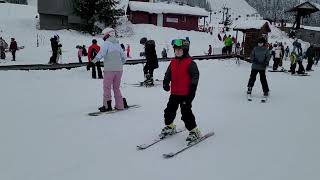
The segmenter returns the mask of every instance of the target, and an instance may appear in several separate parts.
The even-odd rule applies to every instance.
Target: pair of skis
[[[261,103],[266,103],[268,99],[268,96],[262,96],[261,101],[260,99]],[[251,102],[252,101],[253,101],[252,95],[251,94],[247,94],[247,100]]]
[[[284,69],[282,70],[268,70],[268,72],[283,72],[289,74],[293,75],[291,76],[309,76],[311,75],[307,73],[297,74],[299,73],[291,74],[290,72],[290,71]]]
[[[208,138],[214,135],[214,132],[211,132],[204,135],[200,138],[199,139],[189,143],[184,147],[181,148],[176,151],[165,154],[163,154],[163,157],[166,159],[174,157],[179,154],[185,151],[190,148],[196,146],[194,145],[198,144]],[[174,134],[166,136],[167,137],[161,138],[159,137],[154,139],[154,140],[149,143],[145,144],[142,144],[137,146],[137,150],[144,150],[162,141],[175,135],[185,131],[187,129],[178,129]]]
[[[145,82],[131,83],[125,83],[123,84],[130,85],[136,87],[146,87],[148,88],[158,86],[162,86],[163,80],[155,79],[153,84],[146,84]]]

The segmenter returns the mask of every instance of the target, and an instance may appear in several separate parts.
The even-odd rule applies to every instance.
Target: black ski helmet
[[[144,37],[140,39],[140,44],[144,45],[148,40],[146,37]]]
[[[258,39],[258,43],[262,43],[265,44],[266,42],[265,38],[263,37],[261,37]]]

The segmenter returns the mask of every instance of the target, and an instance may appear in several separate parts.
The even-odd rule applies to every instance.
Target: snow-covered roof
[[[255,29],[261,29],[267,22],[269,26],[270,26],[268,21],[264,20],[249,20],[251,21],[247,20],[249,21],[240,21],[235,24],[233,28],[238,30]]]
[[[314,2],[310,2],[310,3],[320,10],[320,4]]]
[[[133,11],[139,11],[151,13],[160,14],[181,14],[188,15],[203,16],[207,16],[210,14],[206,10],[198,7],[193,7],[185,5],[172,4],[162,3],[140,2],[136,1],[130,1],[129,4],[130,9]]]
[[[294,12],[299,10],[300,9],[306,9],[310,11],[310,14],[315,12],[319,10],[320,10],[320,4],[313,2],[305,1],[307,2],[304,2],[288,10],[287,12]],[[316,8],[316,9],[314,8],[315,6]]]

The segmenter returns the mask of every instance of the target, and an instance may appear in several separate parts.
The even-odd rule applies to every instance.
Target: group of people
[[[197,65],[192,59],[189,54],[190,40],[186,39],[176,39],[171,42],[175,57],[171,59],[170,64],[166,70],[163,82],[163,89],[171,94],[167,106],[164,111],[164,126],[159,135],[161,139],[176,132],[176,126],[173,121],[176,117],[177,110],[180,106],[182,116],[181,119],[185,122],[185,127],[189,130],[189,134],[186,140],[190,142],[194,141],[201,137],[201,132],[197,126],[196,119],[192,111],[192,103],[195,97],[197,89],[200,74]],[[88,61],[89,59],[88,69],[92,68],[92,77],[96,79],[96,67],[97,69],[99,78],[103,79],[103,98],[102,105],[98,111],[105,112],[115,110],[123,110],[129,107],[126,100],[121,93],[120,86],[123,73],[123,66],[127,59],[124,46],[121,46],[115,35],[115,29],[108,28],[103,31],[103,44],[99,46],[96,39],[92,40],[92,44],[88,50]],[[264,97],[269,95],[269,88],[266,76],[266,70],[273,55],[276,65],[280,63],[278,57],[283,58],[284,54],[289,55],[289,52],[283,51],[281,44],[275,47],[275,51],[269,47],[265,38],[262,37],[258,39],[258,45],[253,50],[251,54],[252,66],[250,77],[247,85],[248,89],[247,93],[251,94],[256,78],[257,74],[260,74],[260,78],[262,85]],[[146,38],[142,38],[139,43],[144,46],[144,51],[140,54],[146,58],[146,63],[144,67],[145,85],[153,85],[153,71],[159,67],[157,55],[155,48],[155,41]],[[306,52],[306,56],[313,57],[312,45]],[[104,59],[104,73],[101,72],[100,59]],[[113,109],[111,91],[113,90],[114,94],[115,104]],[[290,55],[290,59],[294,59],[292,53],[295,53],[295,49]]]
[[[18,46],[16,40],[15,42],[15,38],[11,38],[11,41],[9,47],[5,40],[1,37],[0,38],[0,59],[6,59],[6,55],[5,53],[7,49],[11,52],[12,56],[12,61],[16,61],[16,51],[18,50]]]
[[[301,43],[296,40],[293,42],[293,49],[290,54],[289,47],[284,48],[283,43],[267,44],[266,40],[262,37],[258,39],[258,46],[254,48],[251,54],[252,68],[249,80],[247,87],[248,87],[247,94],[251,94],[254,84],[256,80],[256,77],[259,72],[260,76],[260,79],[262,86],[264,96],[269,96],[269,90],[268,83],[266,77],[266,70],[269,65],[269,62],[272,56],[274,61],[273,70],[277,70],[278,66],[282,67],[282,61],[284,57],[289,57],[291,62],[291,66],[289,71],[292,75],[296,73],[296,68],[297,62],[299,66],[297,74],[305,74],[305,69],[302,63],[304,58],[308,58],[308,63],[306,69],[306,71],[312,71],[312,66],[315,62],[317,64],[320,58],[319,52],[315,52],[314,46],[312,45],[308,48],[304,54],[302,50]]]
[[[201,137],[200,131],[197,127],[195,117],[192,112],[192,102],[195,97],[199,78],[199,71],[197,65],[192,59],[189,54],[190,41],[183,39],[177,39],[172,42],[175,55],[166,71],[163,83],[163,89],[166,91],[172,91],[166,108],[164,111],[164,119],[165,127],[161,130],[160,137],[163,138],[176,132],[176,127],[173,122],[176,116],[176,111],[180,105],[182,115],[182,119],[185,123],[186,128],[190,131],[186,141],[191,142]],[[99,109],[102,112],[113,111],[112,105],[111,88],[113,89],[115,101],[115,109],[122,110],[128,107],[126,100],[122,95],[120,88],[121,80],[123,72],[123,66],[126,61],[126,57],[122,48],[115,36],[115,30],[111,28],[108,28],[103,31],[103,39],[104,41],[100,49],[96,44],[96,40],[93,40],[93,45],[89,47],[89,55],[92,50],[96,49],[97,53],[95,57],[91,56],[90,63],[97,64],[102,58],[104,59],[103,104]],[[153,70],[159,67],[155,48],[155,42],[146,38],[142,38],[140,42],[145,48],[145,52],[141,54],[146,57],[147,62],[144,68],[145,79],[149,81],[153,79]]]
[[[290,50],[289,46],[285,46],[285,44],[276,42],[277,43],[272,44],[268,44],[269,49],[271,52],[274,63],[273,66],[273,71],[277,71],[280,66],[281,70],[279,71],[284,71],[283,64],[283,60],[289,58],[291,62],[291,66],[289,71],[293,74],[297,73],[298,74],[305,74],[306,71],[312,71],[312,68],[313,64],[317,63],[318,59],[319,59],[319,55],[317,55],[314,49],[314,46],[312,45],[307,49],[305,53],[303,53],[302,46],[300,42],[296,39],[293,43],[293,48],[290,54]],[[305,70],[303,64],[303,59],[307,59],[308,63]],[[296,70],[297,63],[299,67],[297,71]]]

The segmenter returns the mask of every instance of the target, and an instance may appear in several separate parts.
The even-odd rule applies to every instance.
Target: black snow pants
[[[12,53],[12,57],[13,59],[11,60],[15,61],[16,59],[16,50],[12,50],[11,53]]]
[[[274,58],[273,70],[277,70],[281,62],[281,59],[279,58]]]
[[[312,70],[312,67],[314,63],[313,58],[308,58],[308,63],[306,67],[307,72],[308,71]]]
[[[92,78],[95,79],[97,78],[97,75],[96,68],[98,72],[98,77],[99,79],[103,79],[103,76],[101,68],[100,62],[95,63],[97,64],[91,63],[92,73]]]
[[[266,77],[266,71],[264,70],[260,70],[252,69],[250,77],[248,84],[248,87],[253,87],[256,80],[256,77],[259,72],[260,76],[260,80],[262,85],[263,91],[264,92],[269,92],[269,89]]]
[[[302,61],[298,61],[298,65],[299,65],[297,73],[300,74],[304,74],[305,72],[305,71]]]
[[[146,65],[145,65],[143,69],[145,77],[150,78],[148,79],[153,79],[153,76],[154,68],[150,67]],[[149,76],[150,77],[147,76],[148,74]]]
[[[197,125],[195,119],[195,115],[194,117],[191,107],[192,109],[192,100],[191,102],[188,98],[188,96],[185,96],[173,95],[171,93],[167,107],[164,111],[165,126],[166,125],[170,125],[174,120],[176,116],[176,112],[178,109],[179,105],[180,105],[182,117],[181,116],[181,120],[183,120],[185,124],[186,129],[187,129],[190,131],[196,127],[197,127]]]
[[[290,69],[291,74],[295,74],[296,67],[297,63],[293,63],[295,64],[291,64]]]

